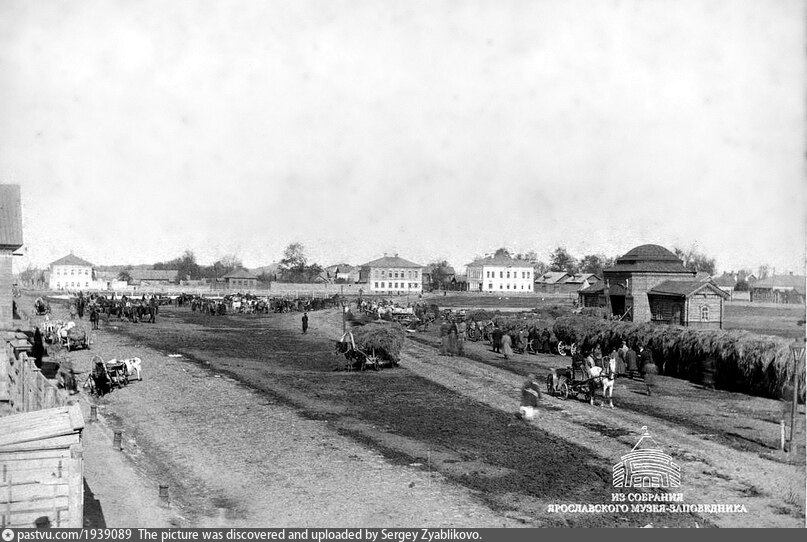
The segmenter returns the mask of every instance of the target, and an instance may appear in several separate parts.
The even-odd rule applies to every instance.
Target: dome
[[[632,249],[622,256],[616,259],[617,263],[618,262],[658,261],[675,262],[682,262],[674,253],[659,245],[651,244],[645,244]]]

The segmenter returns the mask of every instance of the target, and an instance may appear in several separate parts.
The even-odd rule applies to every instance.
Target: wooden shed
[[[54,408],[0,417],[0,527],[29,528],[45,526],[79,528],[83,525],[83,466],[81,437],[84,422],[79,404]]]

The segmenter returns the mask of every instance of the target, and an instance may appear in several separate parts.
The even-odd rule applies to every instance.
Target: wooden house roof
[[[93,267],[93,264],[76,256],[72,254],[66,256],[55,261],[50,264],[50,266],[65,266],[69,265],[74,266]]]
[[[805,283],[807,282],[807,278],[803,275],[777,275],[768,278],[757,280],[750,287],[753,289],[791,289],[803,294],[805,293]]]
[[[85,425],[79,404],[74,404],[69,406],[46,409],[30,412],[0,417],[0,452],[62,448],[78,442],[78,436]]]
[[[516,259],[509,256],[499,255],[497,256],[490,256],[478,259],[468,264],[467,267],[497,266],[500,267],[517,267],[532,268],[533,264],[529,260]]]
[[[564,272],[560,271],[561,272],[548,272],[538,277],[535,281],[536,283],[547,284],[555,284],[564,282],[566,278],[572,276],[568,273]]]
[[[673,280],[667,280],[648,291],[648,295],[654,295],[680,297],[690,297],[696,293],[705,290],[709,290],[719,295],[724,298],[730,297],[729,294],[722,290],[712,282],[708,281],[688,280],[689,281]]]
[[[23,236],[21,202],[20,189],[19,185],[5,184],[0,184],[0,248],[13,251],[19,249],[23,244]]]
[[[138,269],[132,269],[129,273],[133,280],[159,280],[176,281],[178,276],[179,270],[160,270]]]
[[[673,253],[660,245],[648,244],[636,247],[617,259],[613,267],[603,270],[608,273],[616,272],[641,273],[645,272],[654,273],[675,273],[688,274],[694,276],[694,272],[685,268],[682,261]]]
[[[424,266],[404,259],[397,256],[384,256],[384,257],[362,264],[361,267],[380,268],[423,268]]]
[[[231,271],[222,277],[224,279],[257,279],[257,276],[242,268]]]

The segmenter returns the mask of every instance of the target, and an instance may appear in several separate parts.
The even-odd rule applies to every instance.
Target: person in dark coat
[[[647,389],[647,395],[652,396],[652,390],[656,384],[656,377],[658,373],[658,370],[654,361],[652,354],[649,349],[642,346],[640,346],[639,357],[645,384]]]
[[[99,315],[98,308],[93,304],[90,308],[89,318],[92,326],[92,330],[98,330],[99,328],[98,323],[99,319]]]
[[[716,361],[714,357],[710,356],[701,361],[701,383],[704,388],[714,390],[715,388],[715,379]]]
[[[309,319],[306,311],[302,317],[302,333],[306,335],[307,331],[309,324]]]
[[[627,366],[628,376],[632,379],[639,375],[639,371],[638,358],[636,351],[632,348],[628,347],[624,354],[625,362]]]
[[[36,327],[34,332],[33,341],[32,354],[34,358],[36,367],[40,370],[42,367],[42,359],[45,353],[45,349],[42,335],[39,327]]]
[[[503,332],[497,325],[491,333],[491,337],[493,352],[500,353],[501,351]]]

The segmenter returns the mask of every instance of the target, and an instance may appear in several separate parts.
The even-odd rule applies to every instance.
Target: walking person
[[[464,354],[464,344],[466,340],[466,335],[468,330],[468,326],[464,320],[460,320],[457,325],[458,349],[458,355],[463,356]]]
[[[640,345],[639,352],[639,358],[646,387],[648,396],[652,396],[652,390],[656,384],[656,377],[658,373],[658,370],[654,361],[652,354],[649,349],[644,347],[644,345]]]
[[[302,318],[302,334],[306,334],[308,329],[309,323],[309,318],[306,311],[303,315]]]
[[[505,359],[509,360],[513,353],[512,346],[512,341],[509,333],[503,333],[501,337],[501,351]]]

